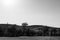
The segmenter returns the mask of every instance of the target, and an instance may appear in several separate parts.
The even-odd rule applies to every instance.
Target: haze
[[[26,22],[30,25],[45,25],[57,27],[60,27],[60,0],[0,0],[0,23],[7,23],[7,22],[12,24],[16,24],[20,25],[21,23]]]

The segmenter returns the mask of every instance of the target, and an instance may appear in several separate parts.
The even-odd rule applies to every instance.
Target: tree
[[[27,26],[29,24],[25,22],[21,24],[23,25],[21,26]]]
[[[23,34],[26,35],[25,33],[26,33],[27,28],[25,27],[29,24],[27,22],[23,22],[25,23],[22,23],[23,30]]]

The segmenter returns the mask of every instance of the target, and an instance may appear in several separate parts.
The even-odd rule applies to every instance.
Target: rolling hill
[[[60,36],[60,28],[50,27],[51,26],[38,25],[33,25],[23,26],[22,24],[22,26],[14,24],[0,24],[0,35],[1,37],[5,36],[6,37],[10,37],[23,36]]]

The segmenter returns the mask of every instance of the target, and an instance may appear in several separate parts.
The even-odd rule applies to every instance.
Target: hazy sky
[[[57,27],[55,26],[60,27],[60,0],[0,0],[0,23],[8,23],[6,22],[13,24],[18,24],[18,25],[24,22],[26,22],[30,25],[36,25],[34,24],[39,25],[45,25],[52,26]]]

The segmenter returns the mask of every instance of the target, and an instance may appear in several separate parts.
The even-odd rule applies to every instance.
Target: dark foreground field
[[[42,36],[36,37],[38,36],[34,37],[28,37],[24,36],[26,37],[0,37],[0,40],[60,40],[60,37],[54,37],[44,36],[46,37]]]

